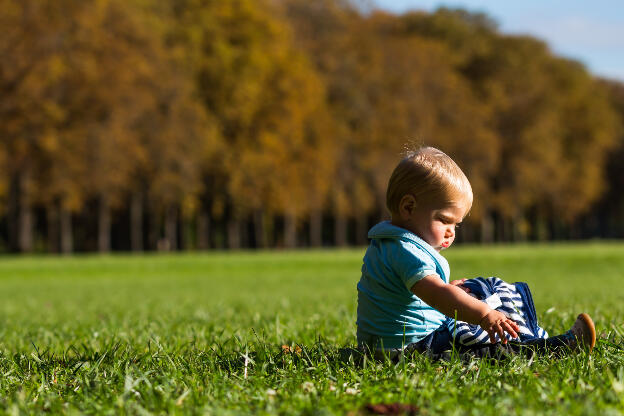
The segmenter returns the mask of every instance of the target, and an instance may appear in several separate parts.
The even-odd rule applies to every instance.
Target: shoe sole
[[[586,345],[584,346],[589,348],[589,352],[591,352],[595,345],[596,341],[596,335],[595,326],[592,319],[588,314],[584,313],[582,313],[576,318],[582,320],[590,331],[591,339],[590,345]],[[585,340],[582,341],[585,342]]]

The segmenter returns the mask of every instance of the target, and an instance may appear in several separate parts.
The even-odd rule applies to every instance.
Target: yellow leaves
[[[245,212],[262,207],[271,212],[282,212],[288,207],[303,213],[305,206],[305,179],[306,153],[310,150],[304,141],[306,126],[311,120],[312,114],[322,103],[322,86],[311,67],[293,47],[288,27],[270,14],[273,9],[267,4],[250,1],[224,1],[204,4],[190,3],[181,17],[180,39],[185,39],[190,49],[189,57],[198,77],[198,92],[210,113],[209,118],[215,120],[223,140],[217,140],[212,150],[221,154],[223,161],[214,163],[211,171],[227,177],[226,189],[234,202],[235,210]]]
[[[389,174],[408,141],[438,146],[455,158],[470,177],[476,197],[474,217],[494,209],[504,218],[538,204],[572,217],[588,207],[603,190],[603,161],[620,128],[605,94],[582,67],[554,57],[540,41],[496,34],[486,19],[445,11],[395,16],[381,13],[364,16],[330,1],[289,0],[281,3],[285,14],[270,0],[184,0],[178,3],[116,0],[36,2],[1,0],[0,26],[8,28],[0,43],[0,85],[5,93],[0,104],[0,136],[10,141],[11,158],[4,162],[17,172],[26,159],[37,159],[41,200],[63,199],[74,210],[104,191],[115,202],[141,186],[156,209],[177,204],[186,219],[199,210],[201,192],[207,194],[214,218],[222,218],[232,211],[243,216],[261,208],[267,215],[284,214],[300,219],[309,212],[330,208],[346,216],[379,211]]]
[[[293,347],[285,344],[281,346],[282,352],[284,354],[292,354],[301,355],[302,351],[301,347],[298,344]]]
[[[67,66],[62,57],[58,55],[54,55],[48,60],[46,73],[50,81],[53,82],[61,78],[67,71]]]
[[[225,211],[225,205],[224,196],[220,195],[216,195],[213,202],[212,207],[211,213],[210,213],[215,219],[220,220],[223,218]]]
[[[40,142],[42,149],[49,153],[56,153],[59,149],[59,140],[57,135],[53,132],[48,132],[43,135]]]
[[[99,193],[111,193],[111,201],[121,202],[123,193],[140,182],[141,175],[152,174],[157,188],[168,196],[161,198],[180,202],[184,195],[196,194],[199,189],[197,174],[188,168],[189,148],[195,141],[183,136],[200,137],[196,129],[203,129],[202,108],[192,101],[190,81],[174,73],[160,33],[148,31],[143,17],[132,4],[118,0],[99,0],[91,4],[68,0],[57,3],[40,4],[38,8],[29,3],[8,2],[21,12],[2,16],[3,22],[13,28],[27,29],[14,49],[0,41],[0,53],[13,53],[0,59],[0,73],[6,74],[5,96],[0,106],[0,133],[10,138],[10,151],[14,156],[11,169],[18,172],[25,163],[37,163],[36,169],[40,177],[37,187],[38,199],[45,201],[62,200],[68,210],[78,211],[86,199],[97,197]],[[191,200],[184,200],[185,211],[194,210]],[[162,102],[167,102],[173,110],[165,114]],[[172,153],[178,143],[186,143],[182,149]],[[168,171],[160,180],[154,173]],[[22,13],[30,20],[22,23]]]
[[[49,122],[54,123],[63,121],[66,115],[66,110],[57,102],[50,100],[42,100],[41,104],[42,116],[46,118]]]
[[[196,196],[192,195],[193,194],[188,194],[183,197],[181,205],[182,216],[187,219],[193,218],[197,211],[199,206],[199,202]]]
[[[83,199],[79,189],[77,189],[69,184],[63,188],[64,191],[61,197],[61,201],[64,208],[74,213],[78,212],[82,209]]]

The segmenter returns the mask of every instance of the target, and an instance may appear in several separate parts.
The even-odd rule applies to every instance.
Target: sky
[[[546,41],[555,54],[581,61],[594,75],[624,81],[624,0],[526,0],[522,1],[500,0],[371,0],[376,7],[397,13],[413,10],[435,11],[439,7],[461,8],[476,12],[484,12],[498,23],[501,32],[512,34],[528,34]]]

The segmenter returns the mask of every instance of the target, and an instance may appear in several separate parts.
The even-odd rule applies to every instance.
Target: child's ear
[[[416,209],[417,203],[414,197],[410,194],[405,194],[401,199],[399,205],[399,212],[401,217],[405,218],[411,216],[415,209]]]

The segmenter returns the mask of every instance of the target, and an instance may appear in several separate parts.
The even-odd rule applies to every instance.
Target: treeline
[[[534,38],[503,35],[487,16],[443,8],[432,14],[417,12],[400,15],[362,11],[344,0],[183,0],[154,2],[143,0],[0,0],[0,250],[39,252],[318,246],[366,243],[366,229],[387,215],[384,204],[386,180],[407,146],[434,145],[453,156],[471,179],[477,200],[460,236],[464,240],[485,241],[621,236],[623,228],[624,87],[620,83],[597,80],[579,63],[553,55],[546,44]]]

